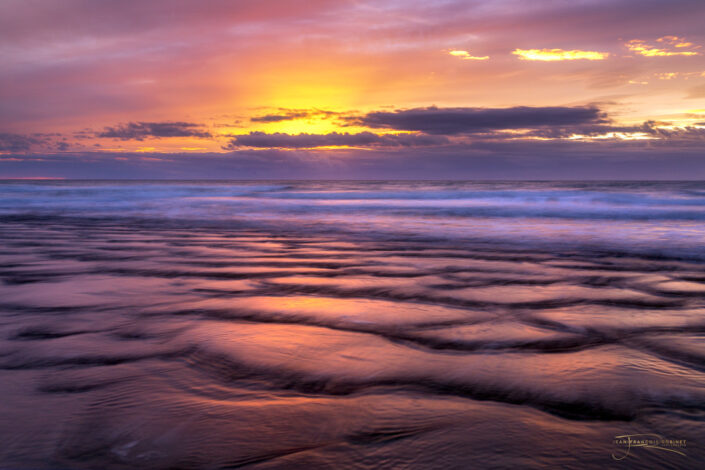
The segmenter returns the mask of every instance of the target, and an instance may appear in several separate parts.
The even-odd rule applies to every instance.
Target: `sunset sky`
[[[0,12],[0,178],[35,177],[90,178],[355,178],[572,179],[705,179],[705,2],[701,0],[374,1],[352,0],[267,1],[105,0],[2,0]]]

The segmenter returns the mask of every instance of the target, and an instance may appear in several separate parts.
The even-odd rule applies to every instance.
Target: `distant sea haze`
[[[366,469],[389,468],[453,469],[476,468],[697,468],[705,458],[705,182],[608,182],[80,181],[0,181],[0,463],[0,468],[297,468]],[[624,447],[625,436],[656,436],[676,448]]]

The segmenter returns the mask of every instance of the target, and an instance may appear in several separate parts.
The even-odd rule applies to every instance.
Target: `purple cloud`
[[[169,137],[187,137],[208,138],[213,137],[209,132],[202,130],[199,124],[184,122],[131,122],[114,127],[106,127],[104,131],[97,134],[96,137],[113,138],[123,140],[144,140],[145,138],[156,137],[160,138]]]
[[[456,134],[469,134],[508,129],[518,129],[603,123],[607,122],[605,115],[597,107],[532,107],[521,106],[509,108],[441,108],[433,107],[398,110],[390,112],[376,111],[360,117],[348,118],[351,123],[374,128],[384,128],[409,131],[419,131],[431,134],[451,135]]]

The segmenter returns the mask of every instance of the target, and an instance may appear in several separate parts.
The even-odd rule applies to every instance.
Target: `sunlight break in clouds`
[[[700,48],[692,43],[684,41],[684,39],[676,36],[665,36],[657,39],[657,42],[664,44],[666,47],[682,49],[687,48],[691,50],[671,50],[652,46],[648,44],[643,40],[635,39],[628,41],[625,45],[630,51],[635,52],[643,56],[650,57],[681,56],[695,56],[701,54],[694,50]]]
[[[468,51],[462,50],[452,50],[448,53],[454,57],[458,57],[464,60],[487,60],[491,57],[487,56],[475,56],[471,55]]]
[[[549,49],[516,49],[511,53],[518,56],[521,60],[544,61],[584,60],[605,60],[609,55],[609,53],[603,52],[575,50]]]

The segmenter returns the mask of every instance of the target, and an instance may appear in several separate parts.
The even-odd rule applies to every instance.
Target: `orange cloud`
[[[644,40],[636,39],[628,41],[625,45],[631,51],[646,57],[686,56],[693,56],[701,54],[694,50],[701,47],[689,42],[685,42],[684,39],[676,36],[664,36],[655,40],[666,47],[655,47],[646,43]],[[687,48],[691,50],[671,50],[674,48],[683,49]]]
[[[471,55],[468,51],[462,50],[452,50],[448,53],[454,57],[458,57],[464,60],[487,60],[491,57],[487,56],[475,56]]]
[[[593,51],[572,50],[554,49],[516,49],[511,53],[518,56],[521,60],[542,61],[586,60],[605,60],[609,55],[609,53]]]

